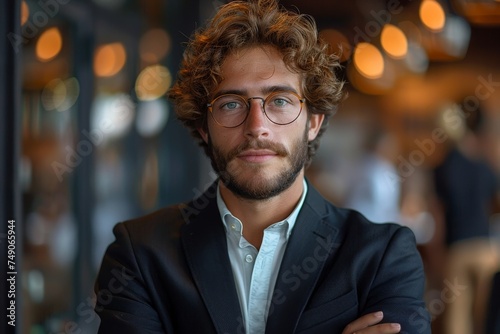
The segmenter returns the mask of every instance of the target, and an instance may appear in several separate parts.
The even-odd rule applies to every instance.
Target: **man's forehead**
[[[277,75],[294,76],[298,74],[291,71],[286,65],[283,60],[283,57],[277,49],[271,46],[254,46],[233,51],[227,56],[222,65],[221,70],[223,78],[226,79],[233,76],[250,75],[255,74],[255,78],[265,80]]]

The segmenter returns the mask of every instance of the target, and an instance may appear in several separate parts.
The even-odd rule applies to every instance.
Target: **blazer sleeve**
[[[157,312],[153,306],[137,261],[130,235],[125,224],[121,223],[116,225],[113,231],[116,239],[108,248],[104,256],[100,271],[96,280],[95,289],[97,299],[95,310],[101,320],[98,333],[145,334],[156,334],[174,332],[167,329],[161,321]]]
[[[398,227],[392,235],[382,256],[367,298],[364,310],[361,310],[364,314],[381,310],[384,312],[384,322],[395,322],[400,323],[402,328],[401,333],[431,333],[430,318],[423,300],[425,285],[425,275],[421,258],[416,246],[415,238],[411,230],[405,227]]]

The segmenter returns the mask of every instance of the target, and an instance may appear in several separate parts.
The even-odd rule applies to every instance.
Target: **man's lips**
[[[237,155],[238,158],[248,162],[264,162],[278,155],[277,153],[271,150],[263,149],[256,150],[252,149],[248,150],[246,150],[242,152]]]

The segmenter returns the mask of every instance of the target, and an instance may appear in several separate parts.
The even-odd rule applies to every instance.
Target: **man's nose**
[[[260,98],[250,98],[249,101],[249,113],[245,122],[245,135],[255,137],[263,136],[267,136],[269,131],[268,127],[270,122],[265,114],[263,100]]]

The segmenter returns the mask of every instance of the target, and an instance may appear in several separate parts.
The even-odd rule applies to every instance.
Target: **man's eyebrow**
[[[213,97],[213,99],[214,99],[222,95],[226,95],[229,94],[245,96],[247,95],[247,91],[245,90],[230,89],[228,90],[221,90],[216,93]]]
[[[294,87],[287,85],[276,85],[272,86],[266,87],[261,90],[263,94],[269,95],[268,94],[279,91],[280,92],[292,92],[298,94],[298,93]]]
[[[268,95],[275,92],[292,92],[298,94],[299,94],[295,88],[291,86],[287,85],[275,85],[271,86],[268,86],[261,89],[260,90],[263,96],[264,95]],[[222,95],[231,94],[244,96],[242,97],[250,97],[247,90],[232,89],[228,89],[226,90],[221,90],[216,93],[213,98],[214,99]]]

